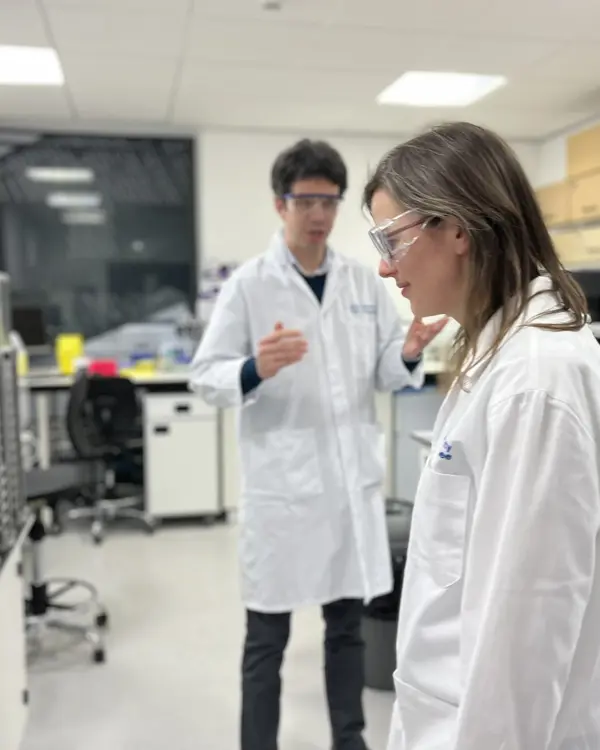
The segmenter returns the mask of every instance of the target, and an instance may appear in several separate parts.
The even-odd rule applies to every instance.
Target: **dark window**
[[[0,263],[10,276],[14,308],[42,307],[50,341],[60,332],[82,332],[88,339],[129,322],[140,322],[171,309],[193,309],[196,292],[196,264],[194,190],[194,145],[191,139],[160,139],[14,133],[0,133]],[[67,205],[75,197],[81,205]]]

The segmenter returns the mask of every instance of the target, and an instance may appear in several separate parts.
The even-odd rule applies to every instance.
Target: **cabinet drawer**
[[[211,417],[216,418],[217,412],[216,408],[208,405],[197,395],[184,393],[182,394],[145,394],[144,399],[144,415],[146,420],[169,420],[175,417]]]
[[[145,494],[148,513],[157,518],[196,516],[219,513],[221,506],[219,457],[220,453],[219,434],[216,421],[193,419],[175,419],[170,422],[145,422]]]
[[[600,170],[600,127],[594,127],[575,134],[567,139],[567,172],[570,177],[577,177],[588,172],[596,170]]]
[[[554,184],[538,189],[537,194],[538,202],[545,222],[547,226],[553,226],[568,223],[571,219],[571,187],[568,182]]]
[[[600,216],[600,172],[577,179],[573,184],[572,197],[572,217],[574,222],[581,222],[597,220]]]

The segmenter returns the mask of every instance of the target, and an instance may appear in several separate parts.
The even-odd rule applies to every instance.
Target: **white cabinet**
[[[23,578],[20,573],[21,561],[21,543],[13,551],[0,571],[0,749],[5,750],[19,750],[27,716],[27,699],[26,644],[24,614],[24,593]]]
[[[221,417],[218,410],[208,406],[194,394],[157,394],[147,393],[144,399],[144,453],[146,509],[153,517],[160,518],[217,515],[222,513],[221,463],[220,448]]]

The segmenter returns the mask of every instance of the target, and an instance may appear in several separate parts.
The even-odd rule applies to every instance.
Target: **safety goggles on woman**
[[[383,259],[387,262],[397,261],[403,257],[430,223],[438,220],[433,217],[424,218],[420,217],[406,223],[411,217],[415,217],[415,210],[408,210],[370,229],[368,235]]]

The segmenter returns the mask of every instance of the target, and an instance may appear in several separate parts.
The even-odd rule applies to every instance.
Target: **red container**
[[[98,359],[91,362],[88,367],[88,371],[90,374],[108,377],[113,377],[118,376],[118,365],[116,360],[110,359]]]

